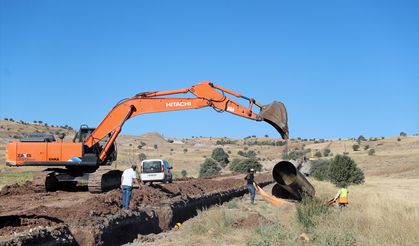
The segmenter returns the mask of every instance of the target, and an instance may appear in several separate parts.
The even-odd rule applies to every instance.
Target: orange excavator
[[[87,181],[89,191],[95,193],[106,191],[120,186],[121,171],[104,169],[117,159],[115,141],[121,131],[124,124],[127,120],[141,114],[211,107],[220,112],[226,112],[249,119],[259,121],[265,121],[273,126],[284,139],[288,139],[287,113],[284,105],[280,102],[275,101],[267,105],[261,105],[253,99],[207,81],[205,81],[191,87],[177,90],[147,92],[139,93],[130,98],[125,99],[117,103],[102,121],[97,128],[92,128],[82,125],[72,142],[64,142],[62,136],[60,142],[52,138],[44,138],[40,137],[23,139],[9,143],[6,148],[6,164],[10,166],[45,166],[49,168],[44,171],[52,171],[46,175],[41,175],[35,181],[40,190],[52,191],[77,185],[77,181]],[[246,107],[229,98],[226,94],[247,100],[250,104]],[[194,98],[167,97],[171,95],[187,94],[188,93],[194,94]],[[253,111],[254,107],[260,108],[258,114]]]

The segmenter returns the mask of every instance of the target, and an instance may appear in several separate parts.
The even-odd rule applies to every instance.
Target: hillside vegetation
[[[249,137],[242,139],[238,139],[203,137],[197,137],[182,139],[166,137],[156,133],[146,133],[139,136],[121,135],[117,138],[118,154],[118,159],[115,163],[116,167],[122,169],[126,167],[131,163],[139,161],[139,154],[143,154],[148,158],[165,158],[174,166],[175,175],[180,175],[181,170],[186,170],[188,175],[198,177],[200,165],[204,162],[206,158],[210,158],[214,149],[220,146],[229,156],[229,160],[239,159],[247,159],[242,154],[251,152],[255,154],[259,161],[266,170],[270,170],[277,162],[283,158],[286,147],[278,138],[260,137]],[[329,140],[301,139],[290,140],[288,146],[290,157],[295,153],[302,152],[307,156],[317,158],[314,154],[318,152],[323,154],[326,149],[330,153],[326,159],[333,158],[333,155],[345,153],[352,158],[367,176],[408,177],[419,177],[419,136],[405,136],[403,137],[385,137],[362,141],[360,145],[360,150],[354,151],[351,146],[357,143],[356,139]],[[62,132],[66,134],[65,141],[71,141],[75,134],[74,130],[35,124],[23,124],[15,122],[0,120],[0,163],[4,163],[5,145],[10,141],[33,132],[44,132],[55,135]],[[230,172],[228,166],[221,173]],[[369,155],[370,149],[374,149],[374,155]]]

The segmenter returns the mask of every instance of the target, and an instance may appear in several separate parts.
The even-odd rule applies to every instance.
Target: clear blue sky
[[[88,1],[0,0],[0,117],[26,121],[41,120],[50,124],[68,124],[75,128],[84,123],[94,127],[102,120],[115,103],[138,92],[184,88],[204,80],[208,80],[239,92],[266,104],[274,100],[283,101],[288,109],[291,137],[326,138],[398,135],[402,130],[410,134],[419,133],[419,1],[364,1],[242,1],[168,1]],[[143,115],[130,120],[125,126],[122,134],[138,134],[155,131],[174,137],[207,136],[243,137],[250,135],[263,135],[278,136],[271,126],[262,122],[254,122],[225,113],[217,114],[210,109]]]

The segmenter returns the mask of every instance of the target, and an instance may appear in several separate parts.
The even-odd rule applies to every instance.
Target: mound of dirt
[[[22,195],[27,194],[31,194],[35,193],[35,187],[33,182],[31,181],[26,181],[25,183],[21,185],[17,184],[8,185],[4,187],[0,190],[0,197],[5,196]]]
[[[50,217],[44,216],[31,216],[25,215],[27,216],[0,216],[0,235],[6,235],[12,233],[17,233],[29,230],[36,227],[50,227],[62,222],[62,221]]]
[[[258,213],[252,213],[246,218],[242,218],[237,220],[233,225],[233,227],[238,228],[254,227],[256,225],[261,225],[272,224],[273,222],[267,219],[260,214]]]

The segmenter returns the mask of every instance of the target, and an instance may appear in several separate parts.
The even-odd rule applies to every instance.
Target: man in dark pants
[[[255,195],[256,189],[255,191],[254,180],[254,169],[248,169],[248,173],[244,179],[247,181],[247,186],[250,196],[250,203],[253,204],[254,204]]]
[[[136,165],[132,165],[131,168],[125,170],[122,175],[121,180],[121,187],[123,192],[122,197],[122,205],[124,209],[128,209],[131,197],[133,187],[133,183],[135,183],[139,188],[139,183],[136,177],[136,173],[135,171],[137,167]]]

